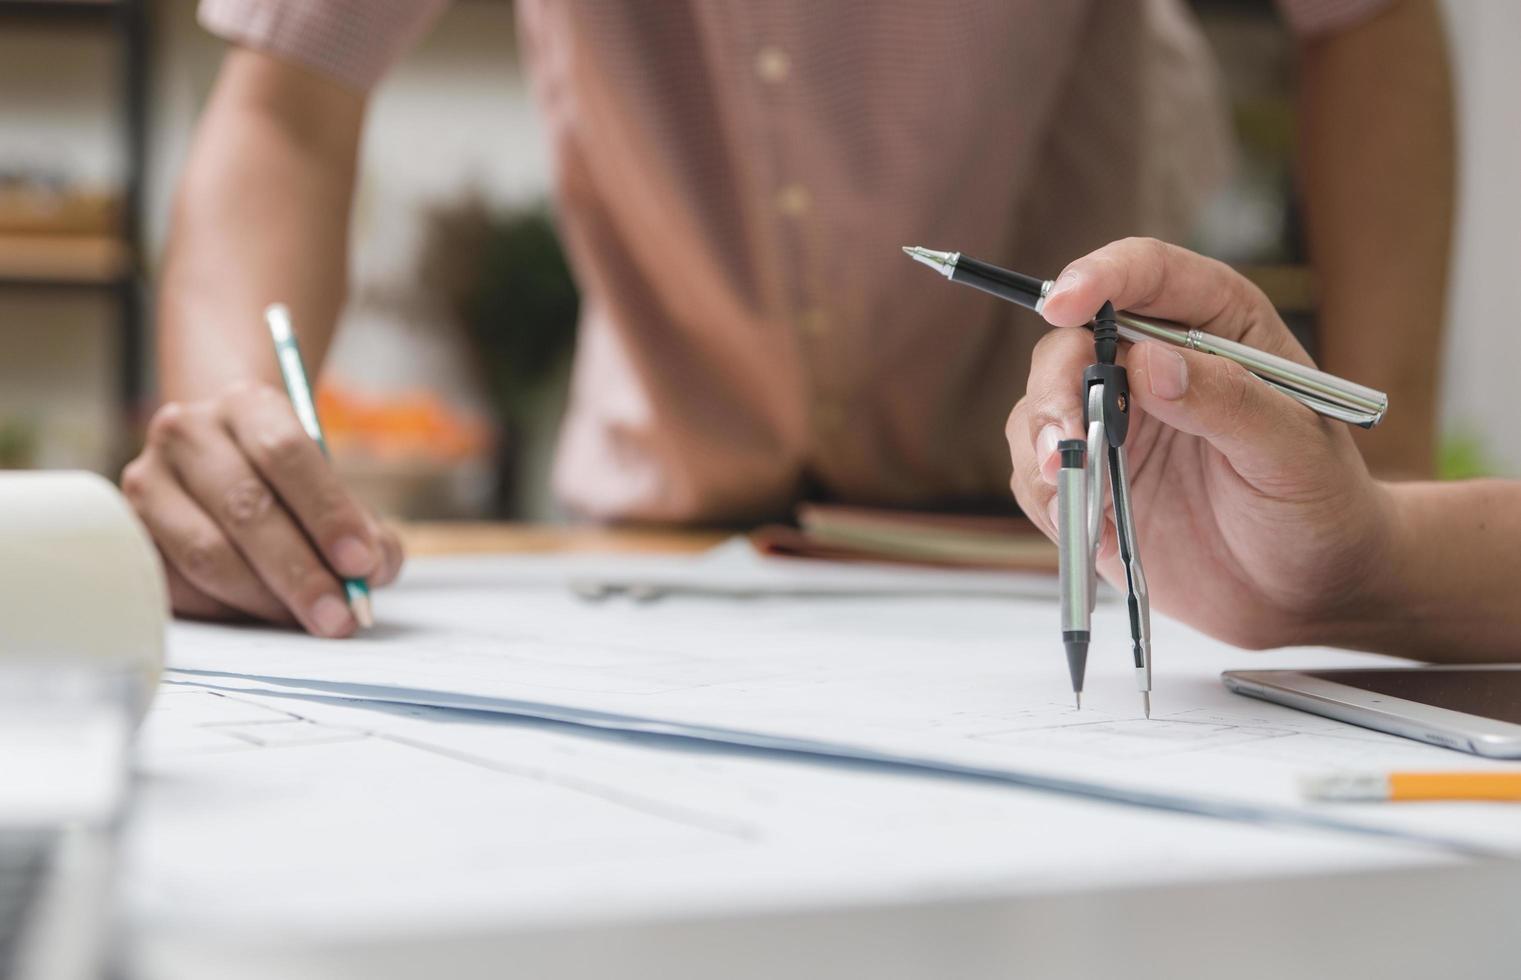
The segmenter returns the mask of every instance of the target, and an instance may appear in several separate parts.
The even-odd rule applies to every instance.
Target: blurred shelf
[[[0,18],[37,21],[58,20],[96,20],[102,23],[108,23],[128,6],[125,0],[0,0]]]
[[[123,0],[0,0],[0,13],[32,13],[36,12],[57,13],[70,13],[111,11],[124,6]]]
[[[30,182],[14,180],[0,181],[0,237],[18,235],[79,235],[102,236],[111,235],[123,227],[123,201],[120,192],[75,187],[46,185],[35,179]]]
[[[122,284],[132,271],[131,251],[127,243],[119,238],[101,235],[68,235],[0,234],[0,285],[110,287]]]
[[[1237,271],[1262,289],[1274,307],[1282,313],[1313,313],[1317,306],[1314,274],[1312,269],[1303,265],[1241,265],[1236,267]]]
[[[87,233],[88,220],[83,214],[58,215],[58,224],[74,228],[72,233],[45,232],[43,226],[12,223],[12,230],[0,235],[0,287],[55,290],[97,290],[109,292],[117,308],[117,387],[124,420],[136,417],[145,406],[144,286],[138,261],[142,242],[144,177],[146,167],[151,60],[149,49],[149,0],[0,0],[0,20],[11,26],[110,38],[118,78],[105,90],[117,103],[116,120],[124,164],[110,229]],[[122,446],[128,456],[135,447]],[[44,73],[53,67],[44,61]]]

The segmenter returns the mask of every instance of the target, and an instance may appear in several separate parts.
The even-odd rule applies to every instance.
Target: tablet
[[[1380,731],[1493,758],[1521,759],[1521,669],[1521,665],[1437,666],[1362,669],[1227,671],[1221,677],[1231,691]]]

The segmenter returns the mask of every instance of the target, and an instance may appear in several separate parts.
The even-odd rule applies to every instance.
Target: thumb
[[[1276,390],[1233,361],[1210,354],[1185,350],[1149,341],[1136,344],[1127,360],[1132,396],[1144,412],[1176,430],[1202,438],[1224,455],[1245,480],[1255,483],[1282,475],[1286,464],[1299,460],[1318,434],[1319,420],[1310,409]]]

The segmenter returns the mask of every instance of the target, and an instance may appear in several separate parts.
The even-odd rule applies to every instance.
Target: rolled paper
[[[0,472],[0,665],[66,669],[106,679],[118,678],[133,716],[139,720],[149,705],[164,663],[165,636],[169,613],[166,583],[158,552],[130,506],[110,482],[90,472]]]

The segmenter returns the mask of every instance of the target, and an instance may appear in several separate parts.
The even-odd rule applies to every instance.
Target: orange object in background
[[[336,455],[359,456],[390,462],[414,461],[430,464],[478,458],[489,453],[494,438],[490,424],[448,404],[431,391],[417,390],[382,397],[359,394],[326,382],[318,387],[316,403],[327,441]]]

